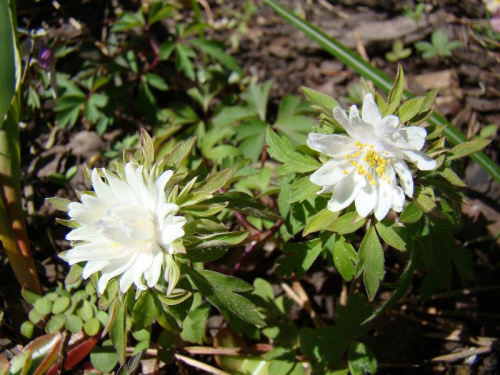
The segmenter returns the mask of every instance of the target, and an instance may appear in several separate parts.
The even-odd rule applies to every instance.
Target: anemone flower
[[[406,127],[401,125],[398,117],[393,115],[383,117],[371,94],[367,94],[364,97],[361,117],[356,106],[350,108],[349,117],[341,107],[334,108],[333,116],[345,130],[348,135],[309,133],[307,144],[311,148],[332,158],[310,176],[311,182],[322,187],[318,194],[332,193],[327,209],[336,212],[348,207],[354,200],[357,213],[364,218],[373,211],[377,220],[382,220],[391,208],[398,213],[402,211],[406,195],[412,198],[414,186],[412,172],[406,162],[412,162],[419,170],[431,170],[437,167],[437,162],[421,151],[425,143],[426,129],[416,126]]]

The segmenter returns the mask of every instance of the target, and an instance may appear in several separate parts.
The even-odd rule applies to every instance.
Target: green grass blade
[[[19,123],[20,115],[20,80],[21,66],[17,46],[14,23],[15,18],[11,11],[15,13],[15,4],[13,0],[9,8],[9,1],[0,1],[0,45],[3,49],[0,55],[0,81],[2,85],[0,92],[0,210],[0,231],[4,248],[15,275],[23,287],[38,293],[42,293],[30,247],[26,230],[24,214],[21,203]]]
[[[300,18],[291,12],[286,8],[280,5],[274,0],[263,0],[265,4],[269,5],[276,13],[292,25],[306,34],[311,39],[320,44],[322,48],[355,71],[364,78],[373,82],[375,86],[384,92],[388,94],[393,84],[393,79],[364,60],[357,54],[306,21]],[[431,124],[446,124],[444,135],[449,142],[454,145],[461,143],[467,140],[465,136],[455,127],[438,114],[434,113],[427,121]],[[490,159],[487,155],[482,152],[478,152],[470,156],[475,161],[491,176],[498,182],[500,182],[500,167]],[[414,96],[410,92],[405,91],[405,98]]]

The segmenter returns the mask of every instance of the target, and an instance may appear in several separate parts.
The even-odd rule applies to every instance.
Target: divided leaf
[[[358,277],[363,272],[363,279],[368,295],[370,301],[372,301],[379,287],[381,281],[384,277],[385,273],[384,260],[384,253],[374,227],[370,227],[362,241],[358,254],[359,256],[359,262],[357,266],[357,273]]]

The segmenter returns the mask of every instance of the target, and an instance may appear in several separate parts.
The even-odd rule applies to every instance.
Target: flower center
[[[156,239],[156,230],[154,220],[151,214],[141,206],[123,204],[119,204],[109,209],[101,220],[96,222],[97,229],[109,240],[113,242],[113,246],[131,246],[144,245]]]
[[[376,177],[377,175],[383,180],[390,184],[391,179],[386,176],[386,167],[388,163],[391,163],[391,159],[382,156],[374,150],[375,146],[372,144],[358,142],[354,143],[359,151],[351,154],[349,153],[345,155],[345,158],[349,160],[351,165],[356,168],[356,173],[365,177],[368,182],[373,186],[376,185]],[[348,170],[343,170],[343,174],[348,174]],[[388,155],[388,151],[384,151],[383,154]]]

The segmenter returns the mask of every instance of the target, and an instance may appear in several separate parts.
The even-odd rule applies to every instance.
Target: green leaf
[[[322,327],[315,330],[308,328],[304,328],[299,331],[299,345],[300,349],[306,356],[312,360],[323,362],[331,364],[341,357],[347,349],[348,345],[348,340],[344,332],[338,327],[329,326],[325,327]]]
[[[236,293],[246,292],[252,290],[252,286],[241,280],[233,277],[229,277],[212,271],[203,270],[197,271],[190,267],[183,266],[184,271],[188,274],[193,286],[196,286],[202,295],[210,301],[222,314],[230,323],[236,317],[248,323],[258,326],[263,326],[264,322],[256,311],[256,306],[246,298]]]
[[[316,90],[309,88],[305,87],[301,87],[302,91],[309,101],[316,105],[324,114],[328,116],[332,116],[333,109],[340,104],[333,98]]]
[[[83,327],[83,321],[77,316],[72,314],[68,316],[65,323],[66,327],[70,332],[74,334],[82,331]]]
[[[63,312],[69,307],[71,302],[69,297],[65,296],[60,296],[60,297],[56,299],[53,305],[52,312],[54,314],[59,314]]]
[[[457,145],[450,150],[448,155],[447,160],[451,161],[477,152],[481,150],[487,146],[491,141],[486,139],[477,139],[479,140],[474,140],[467,142],[462,143]]]
[[[268,146],[268,151],[269,155],[285,164],[276,170],[276,174],[283,175],[293,173],[303,173],[312,171],[318,169],[321,165],[313,158],[294,150],[293,146],[286,137],[281,138],[269,128],[267,129],[266,139]]]
[[[59,210],[66,212],[69,211],[68,205],[73,201],[63,198],[58,197],[54,197],[52,198],[46,198],[46,201],[53,205]]]
[[[325,208],[319,212],[309,219],[306,226],[303,231],[302,236],[304,237],[309,234],[319,231],[326,228],[334,222],[339,216],[339,212],[333,212]]]
[[[31,321],[27,320],[29,321],[25,321],[21,324],[20,331],[21,335],[22,335],[30,340],[33,334],[34,326],[34,325]]]
[[[296,277],[300,280],[311,266],[323,249],[323,241],[320,239],[316,239],[308,242],[282,244],[282,249],[287,255],[286,257],[280,258],[275,262],[279,264],[276,270],[276,274],[280,277],[289,277],[294,272],[296,272]]]
[[[97,346],[91,351],[90,357],[92,364],[96,369],[102,373],[107,374],[111,372],[116,366],[118,362],[118,357],[116,352],[110,339],[103,342],[101,347]]]
[[[437,170],[436,171],[439,175],[452,184],[459,187],[466,187],[466,185],[460,178],[451,168],[447,168],[443,166]]]
[[[416,252],[413,251],[409,260],[404,270],[400,279],[397,284],[396,288],[394,292],[389,299],[380,306],[378,308],[372,315],[363,322],[363,324],[371,321],[377,317],[381,315],[388,309],[401,299],[406,293],[411,285],[413,278],[413,273],[415,268],[415,264],[414,260]]]
[[[241,151],[236,147],[231,145],[221,145],[213,148],[204,153],[204,156],[209,159],[215,161],[220,162],[224,159],[230,157],[236,157],[240,155],[241,155]]]
[[[180,43],[175,43],[175,49],[177,60],[176,64],[177,70],[184,73],[187,77],[193,81],[195,80],[195,76],[194,65],[190,58],[194,58],[196,55],[194,51],[189,47],[184,44]]]
[[[383,239],[385,243],[398,250],[403,251],[407,251],[407,245],[406,243],[395,230],[397,227],[394,222],[389,220],[385,219],[380,222],[378,222],[375,226],[379,235]]]
[[[258,115],[261,121],[266,121],[266,116],[268,100],[270,89],[271,89],[272,81],[267,81],[266,83],[262,84],[251,82],[246,91],[241,94],[241,98],[247,102],[249,107],[253,109]]]
[[[5,118],[13,101],[19,85],[21,73],[21,69],[18,51],[16,45],[16,36],[14,24],[15,20],[11,20],[11,10],[9,6],[9,1],[3,1],[0,5],[0,45],[2,45],[2,52],[0,55],[0,82],[2,82],[2,90],[0,90],[0,130],[2,128]]]
[[[126,321],[126,308],[120,300],[115,300],[115,302],[113,305],[113,309],[111,321],[112,322],[109,330],[111,339],[114,349],[112,347],[111,349],[118,354],[118,360],[122,366],[125,362],[125,357],[127,344],[126,327],[125,323]]]
[[[114,24],[111,31],[114,32],[126,31],[136,27],[144,27],[146,23],[143,13],[140,11],[136,13],[131,13],[125,12],[121,14],[119,18]]]
[[[374,354],[370,348],[365,344],[360,342],[352,341],[349,345],[347,356],[348,361],[349,369],[352,375],[364,375],[368,373],[373,375],[377,370],[377,361]]]
[[[53,302],[46,297],[42,297],[35,302],[34,307],[36,311],[40,314],[44,316],[49,314],[52,312]]]
[[[398,69],[394,83],[389,93],[388,100],[388,107],[384,111],[383,115],[385,116],[393,114],[399,106],[402,99],[405,87],[405,80],[403,70],[401,66],[402,65],[398,65]]]
[[[401,223],[410,224],[415,223],[419,221],[423,214],[423,213],[418,204],[414,201],[412,201],[406,206],[400,216],[399,222],[400,221]]]
[[[243,72],[239,66],[236,59],[230,55],[226,54],[224,51],[224,44],[216,40],[198,39],[189,39],[189,44],[200,49],[200,50],[208,55],[239,75],[243,77]]]
[[[309,176],[306,176],[295,181],[292,186],[292,193],[290,199],[290,203],[298,202],[300,203],[304,201],[304,200],[313,196],[320,190],[320,186],[313,184],[310,180]]]
[[[372,314],[372,307],[367,303],[366,298],[363,294],[357,293],[349,297],[347,306],[337,306],[336,313],[336,321],[338,325],[346,334],[350,339],[364,335],[370,328],[370,324],[365,323],[366,319]]]
[[[399,108],[398,115],[399,118],[402,123],[409,121],[415,117],[420,111],[424,102],[425,97],[418,97],[412,98],[408,100]]]
[[[47,333],[54,333],[60,331],[65,324],[66,318],[64,315],[53,315],[49,321],[48,322],[45,328]]]
[[[165,164],[166,166],[175,170],[178,168],[190,153],[196,141],[196,136],[183,142],[179,142],[172,152],[165,158]]]
[[[325,228],[330,231],[334,232],[338,234],[348,234],[354,232],[363,226],[366,222],[368,218],[363,218],[358,215],[356,211],[354,211],[345,214],[339,217]]]
[[[276,220],[280,217],[269,210],[266,206],[259,202],[254,198],[244,193],[232,191],[222,194],[216,195],[204,203],[208,204],[219,203],[223,202],[227,204],[226,208],[237,211],[243,214],[253,216],[259,218],[263,218],[272,220]]]
[[[210,309],[210,305],[205,303],[197,307],[193,310],[189,312],[183,324],[183,330],[181,334],[182,339],[189,342],[198,344],[202,345],[204,341]]]
[[[154,298],[150,291],[146,290],[140,297],[138,301],[134,305],[132,313],[132,319],[134,323],[136,330],[142,329],[147,327],[151,324],[155,317],[155,313]]]
[[[199,192],[203,192],[212,193],[223,187],[229,180],[232,176],[234,172],[232,168],[230,168],[214,173],[208,177],[200,184],[193,190]]]
[[[85,333],[89,336],[93,336],[98,334],[101,326],[101,324],[97,317],[94,317],[84,323],[84,329]]]
[[[349,281],[355,276],[356,272],[355,267],[358,261],[358,255],[352,245],[342,236],[338,236],[338,237],[334,243],[332,250],[333,260],[335,266],[345,281]]]
[[[357,273],[358,277],[363,272],[363,279],[368,295],[370,301],[373,299],[379,287],[381,281],[384,277],[385,272],[384,261],[384,253],[375,230],[375,227],[370,227],[362,241],[358,254],[359,258],[359,262],[357,266]]]

